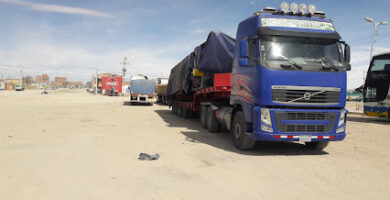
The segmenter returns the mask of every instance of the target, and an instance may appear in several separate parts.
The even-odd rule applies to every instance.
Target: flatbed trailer
[[[171,100],[169,104],[172,108],[172,112],[184,118],[189,118],[193,115],[197,115],[201,110],[201,105],[210,104],[210,102],[221,100],[229,100],[231,93],[231,73],[221,73],[219,74],[214,74],[214,84],[212,87],[202,88],[197,90],[192,94],[188,95],[181,92],[177,94],[179,100]]]

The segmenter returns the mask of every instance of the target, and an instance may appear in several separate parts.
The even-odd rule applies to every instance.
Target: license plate
[[[311,136],[309,135],[302,135],[299,137],[299,141],[302,142],[311,142]]]

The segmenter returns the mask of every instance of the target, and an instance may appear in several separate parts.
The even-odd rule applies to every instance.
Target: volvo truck
[[[325,12],[317,11],[314,5],[302,5],[282,3],[279,9],[268,7],[256,12],[251,16],[239,23],[235,39],[221,32],[211,32],[205,42],[199,46],[171,70],[167,92],[172,112],[184,118],[199,116],[201,125],[211,132],[215,132],[228,130],[232,133],[233,143],[238,149],[245,150],[254,148],[256,141],[274,141],[278,142],[297,141],[304,143],[311,149],[322,150],[332,141],[342,141],[346,136],[346,122],[347,110],[345,109],[347,72],[351,69],[350,60],[350,47],[343,40],[335,28],[332,20],[326,17]]]

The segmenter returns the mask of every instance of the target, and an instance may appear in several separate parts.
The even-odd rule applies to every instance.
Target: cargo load
[[[167,89],[167,94],[170,95],[177,93],[178,91],[182,91],[187,94],[190,91],[192,82],[191,83],[192,74],[195,68],[199,72],[208,74],[221,73],[228,73],[232,71],[232,63],[234,54],[235,40],[231,37],[221,32],[217,31],[212,31],[208,36],[207,41],[197,47],[184,59],[173,68],[172,69],[170,74],[169,81]]]

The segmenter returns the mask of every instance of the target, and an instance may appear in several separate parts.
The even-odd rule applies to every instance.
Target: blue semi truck
[[[316,11],[315,6],[282,3],[280,9],[267,7],[241,22],[238,27],[235,39],[219,32],[211,32],[206,42],[195,48],[193,52],[171,70],[168,87],[169,104],[172,108],[172,112],[185,118],[198,115],[202,126],[212,132],[228,130],[232,133],[235,146],[240,150],[252,149],[257,141],[296,141],[305,142],[306,146],[312,149],[321,150],[325,148],[330,141],[339,141],[344,139],[346,135],[346,120],[347,110],[345,109],[347,72],[351,69],[350,60],[350,46],[343,41],[335,29],[331,19],[327,19],[324,12]]]

